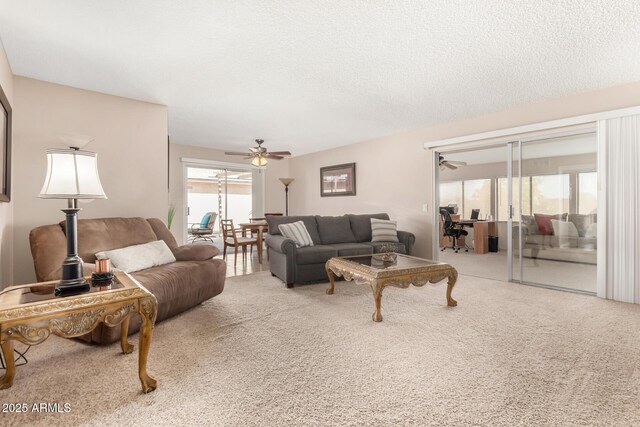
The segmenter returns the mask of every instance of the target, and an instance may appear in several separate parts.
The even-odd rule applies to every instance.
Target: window
[[[531,177],[531,201],[532,213],[549,214],[570,213],[570,178],[569,174],[558,174],[556,175],[549,175],[535,176]],[[523,190],[523,194],[526,195]]]
[[[477,179],[475,180],[467,180],[463,182],[464,195],[463,208],[463,218],[470,218],[472,209],[480,209],[480,213],[483,218],[492,213],[491,204],[491,179]]]
[[[491,204],[491,199],[492,179],[477,179],[473,180],[444,182],[440,183],[440,206],[446,206],[450,204],[456,204],[458,207],[458,213],[464,218],[470,218],[472,209],[480,209],[480,212],[483,217],[492,213]]]
[[[578,173],[578,214],[589,214],[597,212],[597,172]]]
[[[455,181],[451,182],[444,182],[440,183],[439,191],[440,203],[439,201],[440,206],[446,206],[450,204],[455,204],[459,207],[459,212],[462,212],[463,205],[462,188],[462,181]]]
[[[570,213],[570,174],[557,174],[553,175],[522,176],[522,215],[533,215],[534,213],[547,214]],[[507,178],[498,178],[498,220],[503,221],[508,221],[508,197]],[[519,195],[518,178],[513,178],[513,193],[514,221],[519,221]]]

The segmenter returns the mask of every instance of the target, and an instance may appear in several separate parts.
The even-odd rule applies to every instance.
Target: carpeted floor
[[[596,265],[538,259],[536,260],[524,257],[522,270],[524,281],[574,290],[596,293],[597,289],[597,269]],[[476,254],[471,251],[467,252],[461,251],[456,253],[449,249],[439,253],[439,260],[450,264],[456,268],[460,274],[504,281],[508,280],[507,251],[503,250],[496,253]],[[520,276],[520,261],[517,257],[514,261],[514,279],[518,280]]]
[[[160,385],[154,393],[142,395],[137,377],[137,350],[132,355],[121,356],[118,345],[96,347],[54,337],[29,351],[30,363],[18,368],[14,387],[0,392],[1,403],[69,402],[71,412],[47,414],[0,414],[2,425],[240,425],[505,425],[640,425],[640,306],[606,301],[593,297],[461,276],[453,294],[460,304],[454,308],[445,306],[445,286],[386,290],[383,300],[384,323],[372,323],[373,302],[369,289],[345,282],[337,283],[335,296],[325,295],[326,283],[287,289],[267,272],[228,279],[223,294],[184,314],[156,325],[148,368]]]

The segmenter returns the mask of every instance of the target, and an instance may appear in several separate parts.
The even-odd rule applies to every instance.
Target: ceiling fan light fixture
[[[262,167],[267,165],[267,159],[261,156],[256,156],[251,160],[251,164],[256,167]]]

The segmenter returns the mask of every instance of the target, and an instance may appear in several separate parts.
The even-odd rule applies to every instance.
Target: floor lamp
[[[78,256],[77,243],[77,219],[80,209],[77,205],[78,199],[107,199],[100,182],[97,165],[97,153],[82,151],[76,148],[70,149],[47,149],[47,174],[39,197],[47,199],[68,199],[68,207],[61,210],[65,213],[66,221],[67,255],[62,264],[62,279],[55,287],[55,296],[66,296],[82,293],[90,290],[89,285],[84,278],[82,268],[83,260]]]
[[[294,178],[279,178],[279,179],[285,186],[285,202],[286,204],[285,215],[288,216],[288,191],[289,191],[288,187],[294,180]]]

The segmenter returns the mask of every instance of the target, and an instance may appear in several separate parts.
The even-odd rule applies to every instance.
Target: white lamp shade
[[[251,162],[252,165],[258,167],[266,166],[267,164],[268,163],[266,158],[261,156],[256,156],[258,157],[254,157]]]
[[[294,178],[279,178],[280,181],[286,186],[287,186],[293,182],[294,180]]]
[[[101,185],[98,173],[97,162],[97,153],[68,149],[48,149],[47,154],[47,174],[39,198],[66,199],[88,199],[107,198]]]

